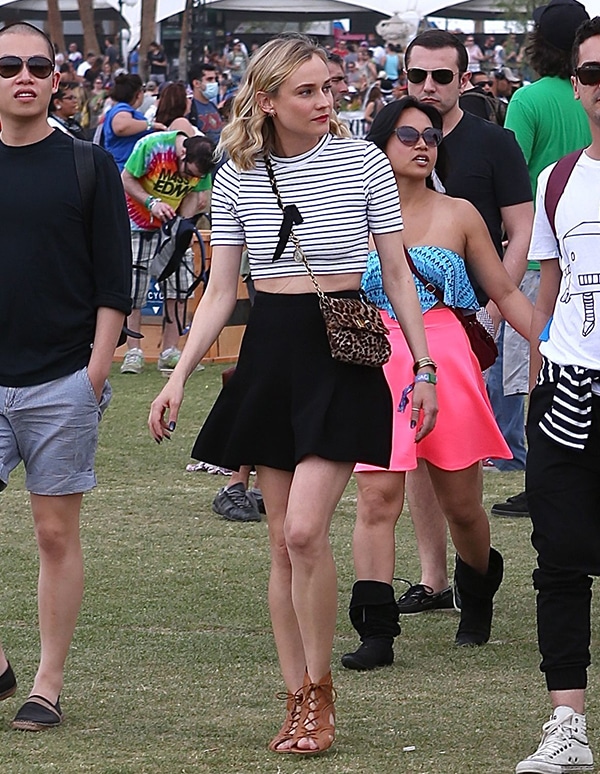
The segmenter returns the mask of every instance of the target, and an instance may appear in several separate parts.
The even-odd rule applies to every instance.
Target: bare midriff
[[[308,274],[304,276],[289,276],[255,280],[254,284],[256,291],[277,294],[300,294],[316,292],[311,279]],[[325,293],[359,289],[362,275],[358,273],[337,274],[316,275],[318,284]]]

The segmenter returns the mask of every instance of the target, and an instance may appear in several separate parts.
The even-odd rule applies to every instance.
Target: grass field
[[[534,565],[529,519],[492,519],[493,542],[506,558],[506,579],[498,594],[492,641],[481,649],[456,649],[452,643],[458,620],[456,613],[435,613],[403,618],[394,667],[369,673],[351,673],[340,667],[339,656],[357,643],[345,613],[352,581],[351,536],[355,511],[355,485],[350,483],[336,515],[331,537],[339,571],[339,616],[334,651],[334,678],[338,692],[338,735],[332,751],[318,758],[271,754],[265,747],[283,720],[284,705],[273,696],[282,690],[266,605],[268,554],[266,523],[232,524],[215,517],[210,506],[223,477],[185,472],[193,439],[219,388],[221,367],[211,366],[191,377],[173,441],[158,445],[147,435],[146,420],[149,404],[165,381],[154,369],[135,377],[113,373],[114,402],[103,420],[97,463],[99,487],[85,498],[81,530],[86,560],[86,593],[67,669],[67,677],[61,701],[68,719],[61,728],[40,735],[10,731],[9,723],[30,687],[38,659],[36,616],[36,554],[22,471],[16,471],[1,498],[2,639],[21,685],[15,698],[0,704],[0,771],[4,774],[99,772],[107,774],[170,773],[246,774],[254,771],[276,774],[502,774],[514,771],[515,763],[535,748],[548,708],[538,665],[531,572]],[[397,574],[416,582],[419,572],[411,521],[403,516],[397,531]],[[486,506],[522,489],[522,474],[485,473]],[[599,702],[591,692],[588,713],[594,746]]]

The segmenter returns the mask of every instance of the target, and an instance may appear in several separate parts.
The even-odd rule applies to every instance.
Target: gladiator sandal
[[[293,739],[300,718],[303,695],[301,688],[295,693],[277,693],[277,699],[286,700],[286,716],[283,724],[279,732],[271,741],[268,746],[268,749],[277,753],[287,753],[292,752],[290,747],[281,748],[280,745],[289,740]]]
[[[328,749],[333,743],[335,736],[335,709],[334,705],[336,694],[332,682],[331,672],[330,672],[316,684],[311,682],[308,673],[306,673],[302,691],[302,701],[300,718],[295,732],[291,751],[298,754],[319,754]],[[298,742],[302,739],[312,739],[317,743],[314,749],[298,747]]]

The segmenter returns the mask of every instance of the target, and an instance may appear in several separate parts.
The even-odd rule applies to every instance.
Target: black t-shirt
[[[502,240],[502,221],[501,208],[532,201],[532,193],[528,170],[523,154],[512,132],[466,112],[457,125],[443,140],[448,158],[448,170],[442,181],[447,193],[451,196],[468,200],[474,205],[483,217],[499,256],[503,257]],[[481,303],[480,290],[473,283]]]
[[[96,177],[91,234],[87,233],[86,219],[76,173],[72,137],[58,130],[40,142],[20,147],[7,146],[0,142],[0,162],[3,184],[0,188],[0,385],[14,387],[40,384],[72,373],[87,365],[95,332],[97,307],[114,308],[126,314],[130,312],[131,270],[130,230],[121,178],[112,157],[99,146],[93,146]]]

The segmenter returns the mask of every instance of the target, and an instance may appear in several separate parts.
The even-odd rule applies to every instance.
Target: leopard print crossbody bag
[[[331,354],[334,359],[347,363],[375,367],[381,367],[390,359],[391,348],[388,338],[388,330],[382,321],[378,308],[360,291],[360,298],[340,298],[326,295],[321,288],[293,229],[293,222],[302,222],[290,216],[289,207],[284,207],[277,185],[270,159],[265,155],[265,162],[271,185],[279,206],[284,214],[284,224],[288,223],[289,234],[283,236],[284,242],[281,252],[288,238],[292,239],[295,247],[294,258],[305,266],[318,296],[320,310],[324,321]],[[280,247],[282,242],[280,231]]]

